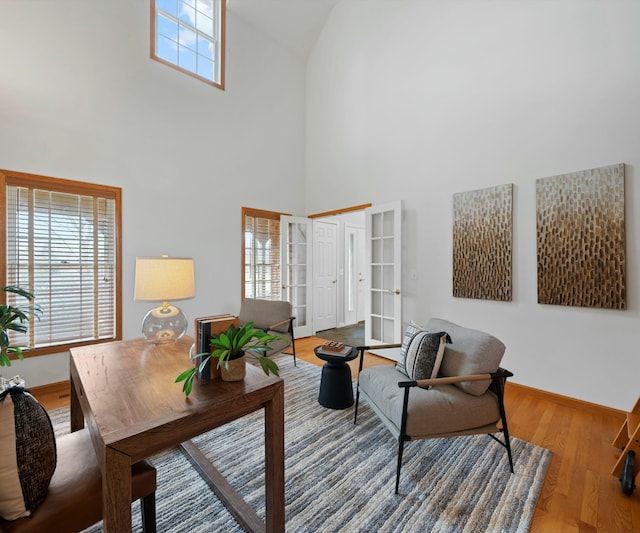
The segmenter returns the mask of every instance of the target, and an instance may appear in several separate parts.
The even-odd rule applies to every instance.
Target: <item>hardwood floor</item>
[[[619,453],[611,444],[624,418],[624,413],[511,383],[507,383],[505,401],[511,435],[552,450],[553,456],[531,526],[531,533],[627,533],[640,532],[640,488],[631,496],[622,495],[619,481],[610,473]],[[33,393],[48,410],[69,404],[68,382],[33,388]],[[312,348],[324,342],[319,338],[309,337],[296,340],[296,352],[299,359],[319,366],[324,363],[314,355]],[[368,354],[365,358],[365,367],[393,363],[385,359]],[[358,360],[350,362],[354,377],[357,376]]]

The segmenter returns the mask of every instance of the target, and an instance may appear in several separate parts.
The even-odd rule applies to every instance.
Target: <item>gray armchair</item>
[[[360,347],[360,369],[357,388],[354,424],[357,420],[359,399],[361,395],[398,441],[398,450],[395,491],[398,493],[404,446],[405,442],[414,440],[480,434],[487,434],[506,448],[510,469],[513,474],[513,463],[503,397],[506,380],[512,373],[499,367],[505,348],[504,344],[489,334],[459,326],[445,320],[431,319],[424,329],[430,332],[445,332],[452,343],[445,345],[438,376],[425,379],[412,379],[398,369],[398,365],[382,365],[362,370],[364,352],[370,349],[380,349],[402,346],[396,345]],[[410,335],[404,339],[401,351],[401,357],[412,352]],[[503,441],[493,434],[503,432]]]
[[[294,333],[293,332],[293,323],[295,319],[292,315],[292,306],[290,302],[245,298],[241,305],[240,313],[238,315],[240,326],[248,322],[253,322],[255,328],[261,329],[270,334],[281,336],[281,339],[270,344],[272,349],[264,354],[270,356],[283,351],[290,346],[294,360],[294,365],[297,365],[296,359]]]

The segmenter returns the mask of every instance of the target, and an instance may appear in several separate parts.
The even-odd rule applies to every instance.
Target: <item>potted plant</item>
[[[12,354],[16,355],[19,359],[23,360],[23,348],[15,346],[11,346],[9,335],[9,331],[15,331],[21,333],[26,333],[28,326],[24,322],[28,322],[30,314],[38,318],[43,310],[37,305],[30,303],[27,307],[18,307],[10,305],[0,305],[0,366],[11,366],[11,361],[9,356]],[[13,293],[25,298],[30,302],[34,301],[34,296],[26,290],[16,286],[6,286],[1,289],[7,293]]]
[[[210,359],[218,359],[217,364],[221,371],[221,378],[226,381],[238,381],[243,379],[245,374],[245,355],[249,354],[257,358],[264,372],[268,375],[272,373],[279,377],[279,368],[276,362],[264,355],[270,348],[269,344],[273,341],[280,339],[280,337],[271,335],[260,329],[254,328],[253,322],[247,322],[239,328],[233,324],[224,332],[218,335],[213,335],[210,342],[211,352],[191,355],[191,359],[202,358],[198,368],[193,367],[183,372],[176,378],[175,382],[184,381],[183,390],[186,396],[190,395],[198,369],[202,371]]]

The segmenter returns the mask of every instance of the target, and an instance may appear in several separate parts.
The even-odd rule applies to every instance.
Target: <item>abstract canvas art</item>
[[[544,304],[619,309],[626,309],[625,249],[624,163],[539,179],[536,182],[538,302]]]
[[[453,295],[457,297],[503,301],[512,301],[512,224],[513,184],[508,184],[478,190],[456,193],[453,197]]]

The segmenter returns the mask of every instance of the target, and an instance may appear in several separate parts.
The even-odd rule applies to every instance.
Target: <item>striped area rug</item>
[[[357,425],[353,425],[353,407],[342,411],[323,408],[317,401],[321,368],[301,361],[294,368],[291,356],[282,355],[277,358],[285,384],[285,437],[286,531],[291,532],[479,532],[524,532],[528,531],[552,452],[512,437],[515,474],[510,474],[505,450],[486,435],[411,442],[406,444],[399,495],[394,494],[397,443],[366,404],[361,404]],[[159,532],[229,532],[242,530],[180,452],[174,448],[151,458],[158,470],[157,515]],[[264,520],[264,417],[259,411],[193,440]],[[68,431],[68,409],[59,409],[51,413],[57,432]],[[133,505],[134,530],[141,531],[139,506]],[[87,531],[93,533],[102,531],[98,523]]]

